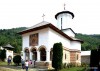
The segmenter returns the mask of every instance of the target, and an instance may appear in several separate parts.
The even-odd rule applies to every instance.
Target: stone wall
[[[83,63],[90,64],[90,56],[89,55],[87,56],[81,56],[81,62]]]

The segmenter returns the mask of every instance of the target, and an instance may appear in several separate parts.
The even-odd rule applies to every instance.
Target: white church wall
[[[29,36],[32,34],[38,33],[38,47],[42,45],[45,45],[43,46],[48,47],[48,43],[47,45],[48,41],[48,28],[47,28],[37,31],[29,33],[23,35],[22,41],[23,45],[22,43],[23,47],[22,45],[23,49],[26,47],[30,47],[29,42]]]
[[[54,31],[51,29],[49,29],[49,48],[53,47],[54,43],[61,42],[62,42],[63,46],[69,48],[70,46],[70,40],[67,39],[58,33]]]
[[[70,62],[70,52],[67,50],[63,50],[63,61],[62,59],[63,63],[65,63],[69,64]]]
[[[29,33],[22,35],[23,36],[22,41],[23,53],[23,58],[25,61],[25,55],[24,50],[27,46],[30,50],[31,46],[29,44],[29,38],[30,34],[33,34],[38,33],[38,45],[34,47],[37,47],[37,49],[42,45],[44,45],[47,49],[48,47],[48,28],[47,28],[37,31]]]
[[[65,30],[63,30],[64,33],[71,37],[75,37],[75,34],[69,29]]]
[[[71,45],[70,49],[76,49],[81,51],[81,43],[76,41],[71,41]]]
[[[25,56],[24,49],[27,47],[29,47],[29,38],[28,34],[24,34],[26,35],[22,35],[22,47],[23,53],[22,51],[23,55],[24,56],[22,56],[25,61]]]
[[[25,47],[29,47],[29,36],[30,35],[27,34],[23,35],[22,39],[22,43],[23,51]]]
[[[49,40],[48,35],[49,28],[45,28],[47,29],[41,30],[39,32],[39,46],[44,45],[46,45],[44,46],[48,48],[48,41],[49,43],[48,38]]]

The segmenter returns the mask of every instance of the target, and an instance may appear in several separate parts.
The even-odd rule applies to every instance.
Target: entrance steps
[[[41,69],[49,69],[47,68],[51,67],[51,63],[50,62],[40,61],[42,62],[37,62],[35,63],[35,67]]]

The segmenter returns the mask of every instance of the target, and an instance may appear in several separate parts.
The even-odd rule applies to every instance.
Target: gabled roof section
[[[51,28],[52,29],[66,38],[72,41],[77,41],[79,40],[75,40],[64,33],[52,24],[48,22],[44,21],[41,22],[27,29],[20,32],[18,33],[22,35],[23,34],[35,31],[40,30],[46,28]],[[80,40],[79,42],[81,42]]]
[[[9,50],[11,50],[15,48],[9,44],[6,45],[2,47]]]
[[[62,29],[62,31],[67,30],[71,30],[76,36],[76,33],[70,28],[65,28],[67,29]]]
[[[27,29],[27,30],[30,29],[42,26],[47,24],[51,24],[49,22],[43,21],[39,23]]]
[[[9,44],[8,44],[3,47],[5,48],[15,48]]]
[[[74,37],[70,37],[74,40],[72,41],[78,41],[82,43],[84,42],[80,39]]]
[[[48,27],[46,25],[51,23],[44,21],[41,22],[35,25],[24,30],[18,33],[18,34],[22,34],[21,35],[29,32],[34,31],[45,28],[46,27]],[[45,27],[42,27],[43,26]]]

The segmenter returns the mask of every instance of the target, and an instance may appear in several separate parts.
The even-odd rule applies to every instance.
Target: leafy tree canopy
[[[100,35],[95,35],[97,34],[92,35],[80,34],[78,33],[76,36],[76,38],[78,38],[84,41],[84,44],[83,42],[81,50],[85,51],[88,50],[97,49],[97,48],[100,44]]]
[[[24,27],[20,27],[22,28],[18,28],[6,29],[0,29],[0,46],[4,46],[8,44],[8,43],[12,45],[14,48],[14,50],[12,50],[16,53],[19,53],[21,50],[22,42],[21,35],[17,34],[18,32],[23,30],[27,28]]]

